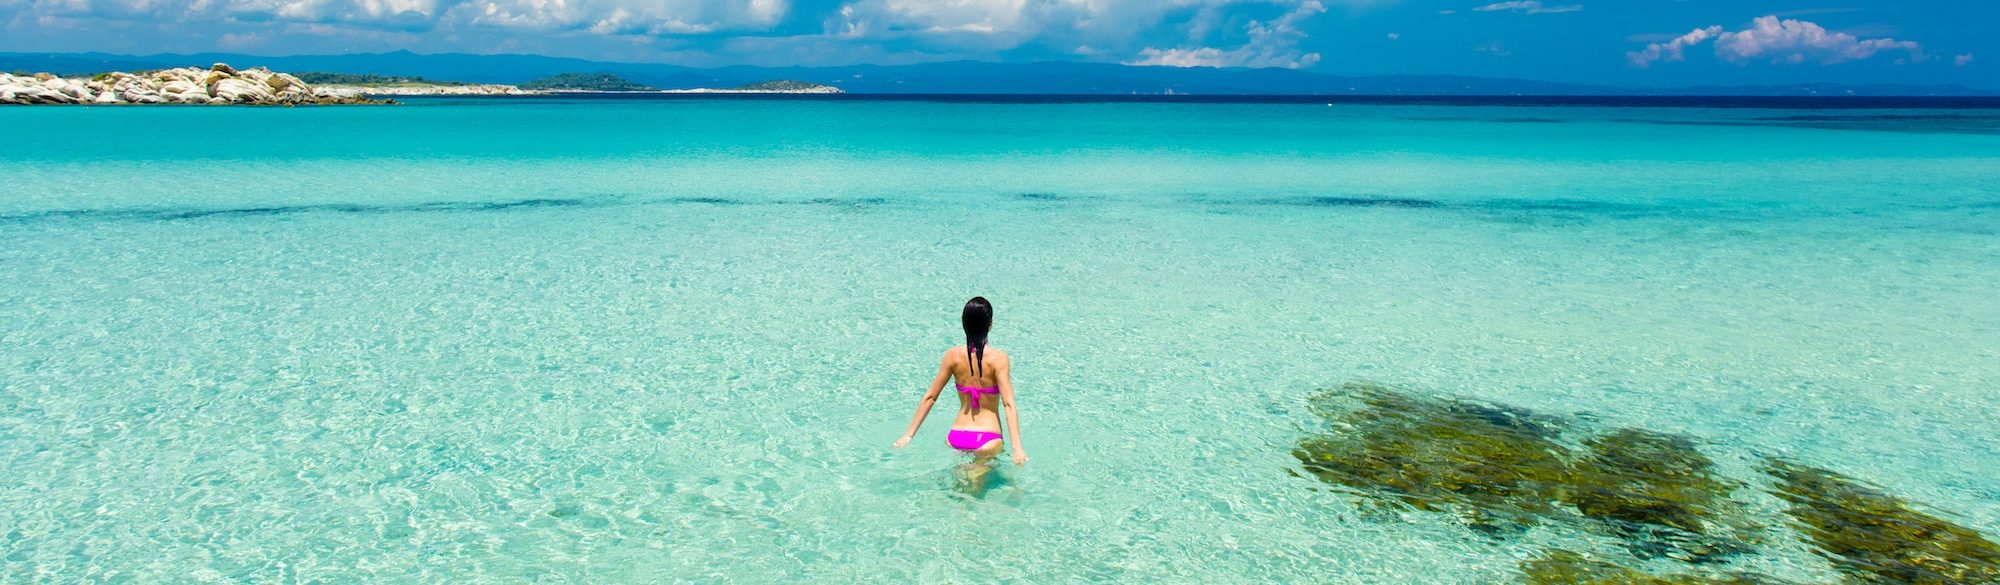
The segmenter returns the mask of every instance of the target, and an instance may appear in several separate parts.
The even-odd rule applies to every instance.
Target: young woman
[[[967,342],[963,348],[955,347],[947,351],[905,434],[893,444],[900,449],[911,440],[937,401],[946,381],[953,381],[961,405],[946,440],[954,448],[973,455],[976,462],[985,463],[1000,453],[1004,435],[1011,438],[1012,459],[1016,465],[1027,463],[1028,457],[1020,442],[1020,431],[1010,374],[1010,360],[1005,352],[989,346],[987,340],[993,317],[992,305],[982,297],[975,297],[966,303],[962,313],[962,323]],[[999,410],[1005,408],[1006,426],[1012,433],[1002,433]]]

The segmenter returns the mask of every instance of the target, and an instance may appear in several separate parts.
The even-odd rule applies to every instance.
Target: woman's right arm
[[[924,420],[939,398],[942,388],[951,375],[950,360],[950,354],[947,353],[926,392],[920,400],[912,420],[904,435],[894,442],[893,448],[900,448],[906,445],[919,429]]]

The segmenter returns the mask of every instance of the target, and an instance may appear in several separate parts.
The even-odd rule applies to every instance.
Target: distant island
[[[543,78],[519,85],[522,90],[542,92],[625,92],[700,93],[836,94],[844,92],[838,87],[792,80],[779,80],[765,81],[727,88],[660,89],[631,81],[612,73],[564,73]]]
[[[640,92],[655,91],[655,88],[630,81],[611,73],[563,73],[531,81],[520,85],[523,90],[550,91]]]
[[[776,80],[748,84],[736,87],[720,89],[714,88],[703,88],[664,90],[665,93],[774,94],[841,94],[846,92],[837,87],[791,80]]]
[[[433,80],[418,76],[405,76],[316,72],[303,72],[295,75],[307,83],[318,85],[369,86],[455,86],[474,85],[466,82]]]

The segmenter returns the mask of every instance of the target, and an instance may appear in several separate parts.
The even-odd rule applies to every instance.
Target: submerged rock
[[[1564,439],[1589,434],[1557,418],[1502,406],[1404,393],[1380,385],[1351,383],[1314,397],[1313,408],[1327,423],[1325,431],[1304,437],[1292,451],[1305,470],[1323,482],[1346,488],[1369,502],[1458,514],[1481,531],[1523,530],[1534,525],[1564,523],[1619,539],[1633,556],[1644,559],[1670,558],[1690,563],[1722,561],[1731,555],[1754,552],[1776,519],[1754,517],[1736,494],[1745,484],[1722,476],[1694,439],[1640,429],[1620,429],[1571,443]],[[1832,471],[1772,460],[1765,466],[1794,523],[1832,565],[1856,583],[1928,585],[2000,584],[2000,546],[1975,531],[1919,511],[1876,488]],[[1739,584],[1780,582],[1760,575],[1695,572],[1661,576],[1566,551],[1552,551],[1544,558],[1520,565],[1530,585],[1615,584]]]
[[[1412,396],[1371,384],[1349,384],[1320,397],[1318,406],[1338,431],[1302,440],[1293,453],[1306,470],[1325,482],[1355,489],[1366,496],[1392,500],[1421,510],[1458,512],[1475,527],[1489,530],[1525,528],[1552,514],[1570,480],[1566,448],[1554,440],[1554,429],[1545,419],[1526,412],[1473,403]],[[1332,405],[1345,397],[1359,402],[1359,408],[1344,412]]]
[[[1685,574],[1653,575],[1612,563],[1594,560],[1575,552],[1564,550],[1547,550],[1543,558],[1524,562],[1520,566],[1524,583],[1531,585],[1778,585],[1786,583],[1757,574],[1735,573],[1712,575]]]
[[[1744,517],[1742,506],[1729,497],[1741,484],[1717,476],[1714,462],[1697,449],[1692,438],[1630,428],[1585,440],[1587,454],[1573,463],[1572,484],[1566,492],[1566,501],[1586,516],[1612,522],[1618,533],[1632,543],[1634,552],[1642,556],[1666,555],[1691,560],[1704,560],[1743,549],[1761,529]]]
[[[1774,459],[1765,470],[1777,480],[1777,495],[1791,505],[1786,512],[1799,523],[1801,530],[1837,568],[1862,582],[1923,585],[2000,584],[2000,547],[1973,530],[1912,509],[1901,500],[1857,480],[1826,470]]]

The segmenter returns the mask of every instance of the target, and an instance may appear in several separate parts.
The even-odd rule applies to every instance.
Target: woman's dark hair
[[[993,316],[993,310],[989,301],[982,297],[974,297],[965,304],[962,314],[962,324],[966,335],[968,356],[971,360],[971,373],[977,376],[983,359],[983,351],[988,342],[988,333],[991,327]]]

